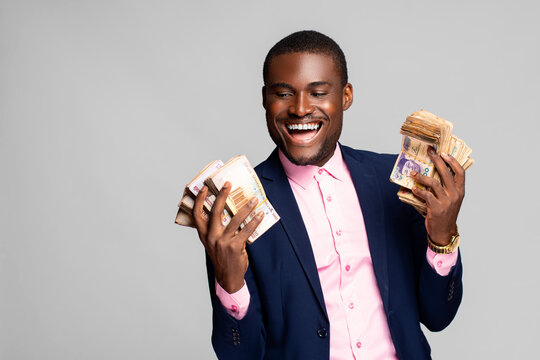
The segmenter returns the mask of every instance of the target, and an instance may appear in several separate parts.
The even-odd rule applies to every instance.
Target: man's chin
[[[321,166],[333,156],[336,147],[338,136],[331,140],[327,139],[321,143],[317,141],[310,146],[303,147],[290,144],[285,145],[286,141],[275,132],[269,131],[271,138],[281,151],[293,164],[302,166],[309,165]]]
[[[293,164],[302,166],[311,165],[319,166],[319,164],[329,155],[322,148],[317,152],[312,154],[308,153],[291,153],[282,148],[281,150],[284,154]]]
[[[315,165],[315,163],[317,159],[316,158],[304,157],[294,157],[290,156],[287,154],[285,154],[287,157],[293,164],[302,166],[311,165]]]

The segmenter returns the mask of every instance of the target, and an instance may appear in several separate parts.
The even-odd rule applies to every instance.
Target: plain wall
[[[467,173],[467,194],[459,217],[464,267],[464,298],[456,319],[443,333],[428,334],[435,359],[522,359],[535,357],[540,318],[538,208],[538,150],[540,83],[540,7],[536,1],[248,1],[12,1],[0,0],[0,358],[9,360],[52,359],[215,359],[210,343],[211,313],[202,248],[194,230],[173,224],[183,186],[210,160],[246,154],[254,165],[265,159],[274,147],[266,130],[261,102],[262,64],[267,51],[277,41],[295,30],[314,29],[330,35],[341,45],[347,57],[355,104],[345,114],[342,144],[380,152],[397,153],[400,147],[399,127],[409,113],[424,108],[455,123],[454,133],[471,145],[476,163]]]

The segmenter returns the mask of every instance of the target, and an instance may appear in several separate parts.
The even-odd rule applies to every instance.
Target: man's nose
[[[314,112],[314,107],[310,104],[309,99],[307,94],[299,93],[295,96],[293,104],[289,105],[289,114],[295,115],[299,117],[303,117],[310,114]]]

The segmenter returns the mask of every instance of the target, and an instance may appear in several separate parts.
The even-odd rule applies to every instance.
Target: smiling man
[[[299,165],[324,165],[334,153],[342,128],[343,111],[349,108],[352,103],[352,86],[347,83],[346,75],[341,74],[330,54],[302,52],[277,55],[267,60],[264,69],[263,103],[266,110],[267,123],[270,135],[279,148],[292,163]]]
[[[398,187],[387,180],[397,157],[352,149],[337,143],[342,130],[343,114],[353,103],[353,87],[348,82],[346,61],[342,51],[332,39],[315,31],[301,31],[284,38],[269,51],[263,67],[264,86],[262,92],[268,130],[278,148],[256,169],[270,201],[282,219],[252,244],[246,246],[246,240],[261,220],[260,215],[238,232],[238,226],[257,205],[253,202],[241,209],[227,227],[223,225],[220,218],[231,184],[226,184],[218,196],[208,220],[203,215],[203,203],[208,190],[203,188],[195,202],[194,217],[200,239],[206,250],[208,273],[213,310],[212,342],[219,359],[430,359],[430,349],[420,327],[421,322],[430,330],[439,331],[446,327],[456,314],[462,295],[461,271],[456,220],[464,194],[464,171],[451,156],[430,154],[443,183],[413,172],[411,176],[431,190],[415,189],[415,194],[426,200],[428,211],[425,219],[411,207],[399,201],[396,195]]]

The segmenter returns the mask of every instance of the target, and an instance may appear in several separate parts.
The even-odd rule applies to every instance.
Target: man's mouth
[[[322,122],[312,122],[308,123],[302,123],[304,124],[296,123],[289,123],[285,125],[289,134],[293,141],[298,142],[307,142],[313,139],[317,134],[322,125]]]

